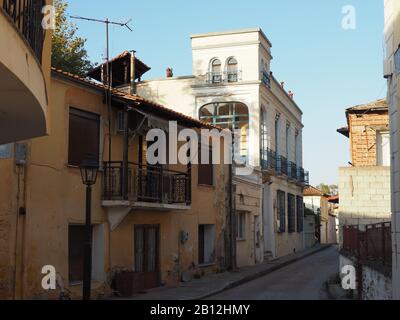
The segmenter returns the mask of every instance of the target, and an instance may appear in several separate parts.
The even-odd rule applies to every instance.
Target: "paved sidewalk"
[[[220,274],[215,274],[207,276],[201,279],[196,279],[187,283],[182,283],[179,287],[171,288],[160,288],[151,290],[144,294],[139,294],[129,298],[113,298],[111,299],[126,300],[201,300],[241,285],[264,276],[272,272],[282,268],[288,265],[317,253],[330,247],[329,245],[320,245],[313,248],[294,254],[277,259],[269,262],[254,266],[242,268],[236,272],[228,272]]]

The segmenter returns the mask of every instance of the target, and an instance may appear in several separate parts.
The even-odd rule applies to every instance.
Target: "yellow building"
[[[0,298],[9,297],[9,293],[13,291],[16,260],[14,256],[16,245],[15,237],[17,226],[17,213],[22,194],[19,188],[23,182],[14,178],[20,176],[20,170],[14,164],[13,158],[15,154],[22,155],[24,151],[24,146],[11,144],[21,140],[46,135],[49,127],[48,93],[50,89],[51,41],[51,29],[42,28],[42,22],[49,13],[48,9],[41,13],[45,5],[53,4],[51,0],[41,1],[14,1],[0,0],[0,90],[1,94],[0,105],[0,172],[14,173],[1,176],[0,188]],[[19,192],[19,197],[10,197],[11,193],[15,195]]]
[[[51,29],[44,29],[42,23],[46,18],[49,11],[44,9],[45,14],[41,13],[44,6],[52,4],[51,0],[25,1],[20,0],[14,1],[0,0],[0,89],[1,93],[0,110],[0,145],[25,139],[45,135],[48,131],[47,119],[48,115],[48,99],[51,58]]]
[[[116,91],[112,95],[110,130],[108,109],[104,102],[104,86],[61,71],[53,70],[50,98],[52,131],[49,136],[30,140],[20,145],[27,152],[0,161],[2,177],[0,199],[0,216],[5,208],[14,215],[9,224],[10,231],[9,246],[2,256],[2,266],[5,271],[0,280],[0,298],[58,298],[62,290],[74,297],[79,297],[82,291],[83,235],[85,192],[78,167],[87,152],[97,155],[101,161],[101,167],[92,198],[93,244],[93,298],[109,293],[112,281],[116,290],[121,289],[121,281],[126,284],[131,279],[131,291],[143,290],[161,285],[172,285],[225,268],[226,244],[224,240],[226,229],[225,221],[229,207],[226,197],[229,179],[229,167],[225,165],[148,165],[146,155],[150,147],[144,137],[151,128],[168,129],[168,120],[177,121],[178,131],[188,128],[200,129],[213,127],[136,96]],[[42,288],[42,268],[47,265],[54,266],[57,272],[58,290],[48,292]],[[124,119],[129,127],[128,135],[122,134]],[[111,162],[109,158],[109,132],[111,132]],[[206,149],[202,146],[200,153]]]
[[[385,22],[385,36],[386,54],[384,64],[384,76],[388,82],[388,92],[387,99],[389,108],[391,139],[392,166],[391,171],[392,207],[392,226],[393,236],[392,240],[393,246],[393,299],[400,299],[400,247],[399,243],[400,235],[400,204],[398,200],[400,189],[400,172],[398,167],[400,152],[400,136],[398,114],[400,111],[400,2],[396,0],[384,0]]]

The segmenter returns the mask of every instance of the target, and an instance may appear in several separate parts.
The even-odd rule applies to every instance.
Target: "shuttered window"
[[[284,191],[278,191],[277,194],[277,211],[279,226],[279,232],[283,233],[284,232],[286,231],[286,195]]]
[[[304,230],[304,201],[303,197],[298,196],[297,199],[297,232],[303,232]]]
[[[83,160],[89,153],[98,158],[99,156],[100,145],[99,141],[100,129],[100,118],[98,115],[73,108],[70,108],[69,117],[69,145],[68,164],[74,166],[79,166]]]
[[[199,155],[198,176],[198,184],[200,185],[213,186],[214,184],[214,167],[212,163],[213,156],[212,149],[208,147],[203,147],[199,146]],[[202,155],[203,152],[209,152],[209,164],[203,164],[201,163]]]
[[[292,194],[288,194],[288,231],[291,233],[296,232],[296,199],[294,195]]]

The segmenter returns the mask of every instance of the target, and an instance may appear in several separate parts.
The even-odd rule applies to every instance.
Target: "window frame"
[[[226,72],[227,76],[226,79],[228,83],[234,83],[238,82],[239,78],[239,71],[238,60],[234,57],[230,57],[227,59],[226,66]],[[233,79],[229,76],[234,75]],[[234,61],[234,63],[231,62]]]
[[[304,211],[305,213],[304,206],[304,197],[300,196],[297,196],[296,199],[296,204],[297,228],[297,232],[300,233],[304,232]]]
[[[283,190],[278,190],[277,193],[277,215],[279,223],[278,233],[285,233],[286,231],[286,192],[282,191]]]
[[[376,134],[376,165],[379,166],[390,166],[391,164],[390,143],[390,132],[388,131],[382,130],[384,131],[377,131]],[[377,142],[383,142],[383,141],[382,137],[385,136],[385,135],[389,137],[389,154],[387,155],[388,157],[389,163],[388,165],[384,165],[384,155],[385,157],[383,150],[382,145]],[[381,156],[381,160],[380,158]]]
[[[237,236],[236,234],[237,241],[246,241],[247,237],[246,227],[247,225],[247,213],[243,211],[238,211],[237,214],[237,226],[236,231],[237,229]]]
[[[296,198],[294,194],[288,193],[287,198],[288,198],[287,203],[288,201],[288,232],[291,233],[295,233],[296,231]]]
[[[95,113],[70,106],[68,110],[68,133],[67,156],[67,163],[69,167],[79,167],[81,163],[85,156],[86,155],[82,155],[82,159],[78,160],[79,159],[72,159],[77,156],[72,152],[73,148],[72,134],[71,123],[73,117],[79,117],[82,121],[82,119],[95,122],[97,126],[97,130],[96,134],[97,140],[97,144],[94,148],[94,155],[97,159],[100,166],[100,159],[101,145],[100,141],[101,129],[101,116]],[[86,148],[90,154],[91,148]]]
[[[215,225],[211,224],[199,224],[198,227],[198,264],[200,267],[205,266],[207,266],[215,264],[216,260],[215,253]],[[212,245],[212,251],[209,257],[206,257],[206,253],[207,247],[208,245]],[[212,237],[212,239],[207,239],[207,233],[211,233]],[[206,258],[211,258],[210,260],[206,261]]]
[[[198,185],[201,186],[214,187],[215,185],[215,167],[213,163],[213,153],[212,146],[203,146],[200,142],[199,147],[198,156],[199,154],[198,168],[197,173],[198,171]],[[208,148],[209,150],[209,163],[207,164],[202,164],[201,162],[203,149],[204,151]],[[208,181],[202,180],[205,177],[209,177],[206,175],[201,173],[205,172],[201,170],[205,170],[210,176]]]
[[[246,127],[246,141],[244,142],[240,139],[240,145],[238,150],[235,150],[236,154],[239,154],[242,161],[247,162],[249,155],[250,129],[250,118],[249,107],[244,103],[236,101],[229,101],[227,102],[223,101],[221,102],[209,103],[202,106],[199,110],[199,119],[204,122],[206,122],[218,127],[227,128],[233,132],[238,129],[242,129]],[[229,109],[229,115],[219,116],[219,107],[226,105]],[[246,155],[243,155],[242,145],[247,144]],[[203,115],[203,110],[207,110],[208,112],[212,111],[212,115]],[[241,113],[237,111],[241,108],[240,107],[246,108],[246,113]],[[236,144],[234,148],[237,148]]]

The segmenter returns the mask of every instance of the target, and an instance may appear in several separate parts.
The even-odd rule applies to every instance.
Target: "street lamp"
[[[83,300],[90,300],[91,292],[91,280],[92,258],[92,236],[91,213],[91,198],[92,186],[95,185],[97,178],[97,174],[99,167],[98,163],[98,159],[92,154],[88,154],[86,158],[82,162],[80,168],[82,180],[83,184],[86,185],[86,214],[85,231],[84,254],[83,277]]]

